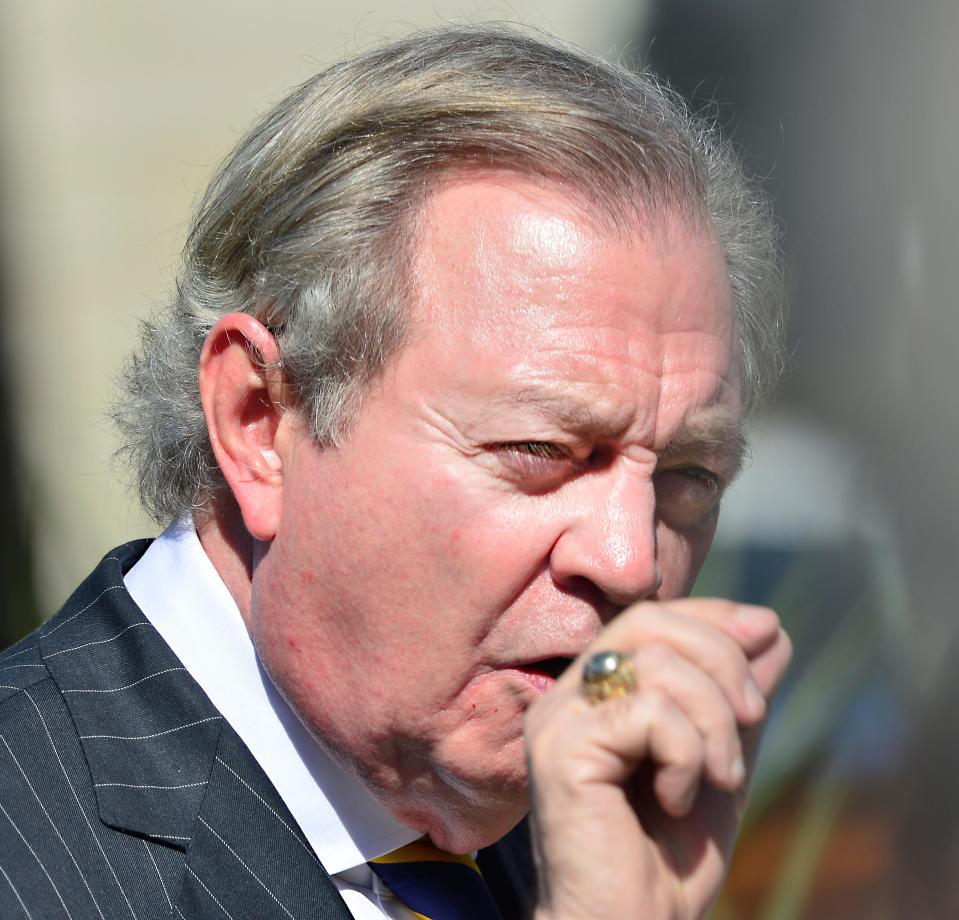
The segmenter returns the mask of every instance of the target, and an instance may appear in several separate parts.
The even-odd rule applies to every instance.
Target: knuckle
[[[671,716],[675,710],[674,705],[664,691],[656,687],[651,687],[638,694],[646,720],[650,723],[659,722]]]
[[[652,731],[675,717],[676,713],[676,707],[667,695],[657,687],[652,687],[643,690],[634,697],[636,701],[636,714],[646,727],[647,731]]]
[[[673,651],[665,642],[654,640],[641,645],[634,654],[641,679],[649,677],[666,668],[675,656]]]
[[[698,728],[710,752],[721,758],[726,758],[735,752],[739,745],[738,725],[734,714],[727,704],[715,707],[708,717],[699,722]]]
[[[712,598],[709,602],[709,606],[712,612],[725,619],[734,616],[741,605],[739,603],[727,598]]]
[[[722,636],[709,646],[706,653],[708,657],[707,665],[711,674],[722,682],[727,682],[739,685],[744,684],[750,673],[747,658],[741,647],[732,639]]]
[[[733,738],[738,738],[738,724],[734,713],[728,704],[724,701],[715,706],[707,718],[703,721],[702,730],[711,737],[726,740]]]
[[[704,762],[706,752],[704,741],[700,735],[687,723],[682,731],[677,733],[678,744],[683,756],[684,761],[699,770]]]

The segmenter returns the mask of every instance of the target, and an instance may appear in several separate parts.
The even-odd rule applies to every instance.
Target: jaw
[[[491,698],[484,714],[483,704],[464,703],[471,717],[458,720],[456,729],[438,734],[438,741],[429,745],[422,735],[401,741],[394,736],[387,743],[392,754],[387,767],[382,745],[379,749],[380,758],[364,776],[362,767],[353,770],[394,817],[431,838],[439,848],[456,853],[470,852],[496,842],[523,819],[528,810],[528,783],[523,721],[526,705],[497,696],[494,703]]]
[[[412,803],[407,799],[396,809],[390,809],[396,818],[427,835],[438,848],[453,853],[468,853],[491,845],[503,837],[524,818],[529,809],[529,805],[524,757],[523,777],[521,782],[517,776],[504,786],[494,788],[495,784],[479,789],[472,787],[465,788],[462,778],[442,775],[441,771],[434,771],[433,780],[444,784],[442,788],[433,787],[432,794],[421,797],[417,795]]]

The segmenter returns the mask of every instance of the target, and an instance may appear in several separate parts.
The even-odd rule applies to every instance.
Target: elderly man
[[[652,80],[511,32],[446,30],[418,35],[329,68],[269,112],[230,156],[199,207],[174,303],[144,334],[119,415],[146,507],[172,526],[153,544],[135,543],[111,552],[58,615],[0,659],[0,913],[3,917],[470,918],[699,918],[718,889],[730,853],[766,704],[785,668],[790,648],[773,612],[724,601],[684,601],[714,533],[721,497],[742,459],[742,414],[768,384],[777,361],[776,255],[768,217],[725,147]],[[538,893],[524,886],[523,818],[531,808]],[[478,850],[489,888],[465,855]]]

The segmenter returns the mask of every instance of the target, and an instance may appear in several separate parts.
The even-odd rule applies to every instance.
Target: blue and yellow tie
[[[401,903],[423,920],[501,920],[501,915],[475,861],[470,855],[456,855],[441,851],[424,838],[370,861],[369,865]]]

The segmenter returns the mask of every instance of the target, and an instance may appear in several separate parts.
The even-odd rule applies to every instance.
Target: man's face
[[[674,598],[688,592],[713,535],[721,490],[736,469],[740,416],[738,362],[723,251],[709,231],[665,218],[626,237],[603,230],[563,189],[505,172],[448,180],[429,200],[417,239],[414,278],[416,298],[412,336],[366,400],[347,441],[339,448],[318,448],[301,427],[280,438],[284,480],[281,524],[254,577],[254,634],[261,656],[274,679],[315,735],[399,816],[451,849],[466,850],[500,836],[526,812],[526,773],[522,733],[523,712],[551,686],[557,662],[575,656],[622,607],[644,598]]]

